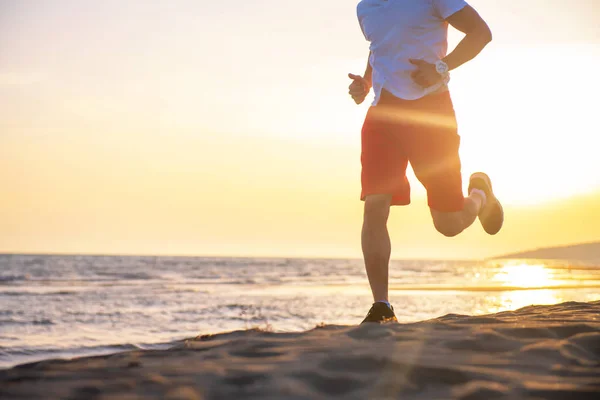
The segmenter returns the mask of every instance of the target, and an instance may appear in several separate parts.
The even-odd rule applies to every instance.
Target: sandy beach
[[[356,399],[426,399],[443,398],[468,399],[597,399],[600,394],[600,302],[586,303],[569,302],[560,305],[527,307],[516,311],[484,316],[448,315],[420,323],[352,326],[320,326],[304,333],[272,333],[261,329],[202,336],[182,342],[171,349],[160,351],[138,351],[69,360],[51,360],[23,365],[0,372],[0,397],[8,399],[139,399],[146,398],[187,399],[326,399],[333,398]]]

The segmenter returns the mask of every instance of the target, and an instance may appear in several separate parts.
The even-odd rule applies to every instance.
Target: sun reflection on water
[[[551,289],[555,286],[559,286],[560,282],[554,280],[551,271],[543,264],[531,264],[510,262],[501,266],[500,270],[492,277],[492,280],[510,289],[497,295],[487,296],[485,302],[489,312],[497,312],[501,311],[514,310],[532,305],[544,305],[555,304],[561,302],[560,290]]]
[[[553,282],[551,274],[544,264],[533,265],[523,264],[514,264],[510,263],[502,266],[499,272],[493,276],[492,280],[500,283],[504,286],[523,288],[544,288],[552,285]]]
[[[502,292],[500,295],[486,296],[485,301],[485,313],[494,313],[504,311],[510,311],[533,305],[549,305],[559,303],[563,301],[558,290],[545,289],[543,290],[517,290]]]

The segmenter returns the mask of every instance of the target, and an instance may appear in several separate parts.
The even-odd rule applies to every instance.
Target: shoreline
[[[548,306],[535,306],[483,316],[448,315],[419,323],[351,326],[323,325],[309,331],[294,333],[274,333],[258,329],[202,336],[184,341],[167,350],[138,350],[67,360],[48,360],[21,365],[0,371],[0,398],[135,399],[153,398],[204,399],[245,398],[349,399],[394,398],[418,399],[441,398],[473,399],[506,398],[597,398],[600,394],[600,301],[589,303],[572,302]]]

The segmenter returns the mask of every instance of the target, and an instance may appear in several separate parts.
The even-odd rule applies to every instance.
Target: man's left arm
[[[450,16],[446,20],[451,26],[466,34],[455,49],[442,60],[447,64],[449,70],[455,69],[476,57],[492,39],[492,33],[486,22],[480,16],[475,9],[467,5],[459,11]]]
[[[467,5],[445,19],[447,22],[456,29],[466,34],[455,49],[442,60],[447,66],[447,71],[455,69],[476,57],[492,39],[492,35],[490,29],[487,24],[471,6]],[[416,83],[425,88],[432,86],[444,79],[435,64],[431,64],[422,60],[411,59],[410,62],[418,68],[411,74]]]

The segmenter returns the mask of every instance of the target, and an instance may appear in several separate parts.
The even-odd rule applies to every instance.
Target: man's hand
[[[360,104],[364,101],[370,90],[371,86],[370,82],[369,82],[364,78],[362,76],[351,74],[348,74],[349,78],[353,80],[349,87],[349,93],[356,103],[356,104]]]
[[[409,62],[417,67],[417,69],[411,73],[411,76],[416,83],[420,86],[424,88],[428,88],[442,81],[443,76],[438,73],[435,65],[422,60],[410,59]]]

